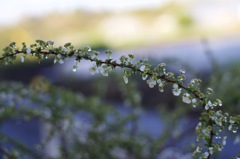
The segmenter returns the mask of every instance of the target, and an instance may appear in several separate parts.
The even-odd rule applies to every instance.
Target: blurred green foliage
[[[138,120],[141,114],[144,110],[139,92],[137,89],[137,83],[132,82],[127,85],[123,84],[122,78],[116,72],[113,78],[101,80],[103,77],[94,80],[93,91],[94,96],[85,97],[81,93],[72,91],[65,88],[57,87],[51,84],[43,76],[35,76],[27,86],[20,83],[12,82],[1,82],[0,87],[1,108],[0,119],[0,124],[4,124],[5,120],[30,121],[36,119],[40,121],[43,133],[43,137],[39,143],[34,146],[30,147],[24,144],[24,139],[19,140],[11,137],[3,132],[0,133],[1,138],[0,142],[2,146],[6,144],[13,146],[11,149],[1,146],[2,152],[6,151],[5,156],[13,158],[59,158],[80,158],[119,159],[129,157],[141,159],[150,158],[155,158],[169,147],[173,146],[172,140],[175,142],[185,137],[186,131],[188,135],[193,133],[194,125],[184,132],[179,124],[179,118],[181,113],[175,113],[173,109],[171,119],[167,116],[162,115],[161,119],[165,121],[166,125],[163,129],[163,133],[156,138],[145,132],[138,133]],[[111,83],[119,84],[118,88],[121,97],[124,102],[121,107],[126,104],[130,110],[130,114],[123,114],[118,111],[118,107],[114,106],[113,101],[109,103],[105,102],[105,95],[109,90],[103,91],[111,87]],[[56,136],[60,141],[54,147],[58,153],[56,156],[52,156],[47,149]],[[191,144],[189,148],[183,149],[186,152],[191,152]],[[172,126],[176,127],[176,131],[171,133]],[[164,108],[161,108],[162,113]]]
[[[134,156],[141,156],[141,150],[145,147],[142,142],[142,138],[136,134],[136,136],[131,136],[126,128],[126,124],[131,121],[132,115],[127,115],[124,117],[120,114],[112,107],[102,101],[97,97],[90,97],[86,98],[80,94],[61,88],[53,86],[41,77],[36,77],[29,86],[25,86],[19,83],[9,82],[1,82],[0,88],[1,92],[0,96],[1,100],[1,111],[0,115],[1,123],[2,124],[7,120],[12,119],[28,121],[36,118],[41,121],[43,127],[44,137],[40,143],[34,147],[28,147],[23,144],[17,144],[19,141],[10,138],[8,135],[1,132],[1,144],[10,144],[14,147],[9,150],[5,149],[7,157],[12,156],[12,158],[37,158],[50,155],[45,152],[47,146],[54,136],[60,136],[60,144],[54,145],[59,154],[53,158],[118,158],[112,154],[114,149],[121,149]],[[4,149],[2,145],[0,149]]]
[[[239,84],[240,78],[240,72],[239,68],[240,66],[238,60],[237,62],[233,62],[225,66],[221,66],[214,69],[213,74],[212,74],[210,79],[209,80],[209,84],[212,85],[215,91],[215,94],[213,95],[217,96],[222,99],[223,103],[225,106],[223,107],[224,111],[231,113],[236,115],[240,113],[240,82]]]

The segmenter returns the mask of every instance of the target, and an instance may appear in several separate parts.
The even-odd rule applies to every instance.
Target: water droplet
[[[159,91],[162,92],[164,92],[164,89],[161,87],[159,87]]]
[[[142,79],[145,80],[148,78],[148,75],[142,75]]]
[[[123,77],[125,84],[129,83],[128,82],[128,78],[125,74]]]
[[[21,61],[23,64],[24,60],[24,56],[19,57],[21,58]]]
[[[162,68],[166,67],[166,64],[165,63],[161,63],[160,66]]]
[[[181,69],[180,68],[180,73],[183,74],[185,74],[185,70]]]
[[[145,65],[143,65],[140,67],[140,71],[144,71],[145,69]]]
[[[74,71],[72,72],[76,72],[78,68],[78,67],[77,63],[76,65],[74,65],[72,70]]]
[[[91,47],[90,46],[86,46],[85,49],[90,52],[91,51],[92,51]]]
[[[194,108],[198,107],[197,106],[194,102],[193,107]]]

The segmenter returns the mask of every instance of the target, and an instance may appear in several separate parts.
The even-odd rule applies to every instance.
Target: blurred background
[[[124,84],[121,72],[111,73],[110,77],[90,76],[89,68],[92,64],[84,61],[79,65],[79,69],[75,74],[72,70],[73,61],[68,61],[62,65],[53,65],[53,59],[42,61],[39,65],[35,58],[29,58],[23,65],[19,60],[12,65],[0,67],[1,92],[0,97],[2,106],[1,111],[1,154],[21,155],[35,158],[42,154],[47,158],[119,158],[123,159],[134,158],[156,158],[160,159],[169,158],[191,158],[191,153],[195,147],[195,136],[194,132],[201,109],[192,109],[189,105],[181,104],[181,100],[172,96],[171,87],[167,87],[164,93],[160,93],[157,89],[149,89],[147,84],[138,76],[131,79],[128,85]],[[113,58],[132,53],[138,58],[147,58],[154,66],[162,62],[166,63],[168,70],[177,73],[179,69],[185,69],[187,73],[187,82],[196,77],[203,80],[202,89],[205,90],[209,86],[215,89],[214,97],[220,98],[224,103],[223,111],[228,111],[234,115],[240,113],[240,86],[239,82],[240,74],[239,65],[240,53],[240,2],[236,0],[154,0],[142,1],[134,0],[130,1],[124,0],[90,0],[86,1],[78,0],[32,0],[9,0],[1,3],[0,18],[0,51],[14,40],[20,46],[23,41],[28,45],[38,39],[45,40],[53,40],[57,46],[70,42],[78,49],[88,45],[101,52],[109,49],[113,51]],[[215,156],[223,159],[236,156],[238,152],[237,146],[239,138],[231,134],[225,150]],[[99,111],[100,105],[103,111]],[[226,131],[222,135],[230,133]],[[71,146],[71,150],[66,148]]]
[[[202,38],[218,38],[237,37],[239,33],[240,9],[240,3],[236,0],[225,1],[221,0],[204,1],[194,0],[195,1],[183,0],[178,1],[170,0],[153,0],[146,2],[133,1],[129,2],[125,1],[116,1],[112,2],[107,0],[92,2],[86,2],[74,0],[67,2],[63,0],[59,1],[35,1],[33,2],[25,0],[20,2],[12,0],[2,3],[0,18],[1,34],[1,48],[10,41],[25,42],[30,43],[38,39],[51,39],[60,44],[70,41],[78,46],[86,45],[90,45],[94,47],[105,47],[117,49],[129,48],[144,47],[169,43],[180,41],[185,41],[198,40]]]

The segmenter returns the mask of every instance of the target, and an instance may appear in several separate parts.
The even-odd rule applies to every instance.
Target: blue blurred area
[[[9,119],[5,121],[4,122],[1,126],[0,129],[0,131],[3,133],[9,136],[10,138],[15,139],[24,144],[30,148],[32,148],[38,144],[41,138],[41,130],[40,123],[39,119],[32,119],[28,121],[21,119]],[[9,148],[13,148],[12,145],[8,145],[5,147]]]

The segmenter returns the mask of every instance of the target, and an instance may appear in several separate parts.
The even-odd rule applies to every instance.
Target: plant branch
[[[115,61],[108,60],[104,61],[105,60],[94,59],[89,56],[84,55],[70,54],[61,54],[60,52],[61,55],[66,57],[67,58],[75,57],[77,59],[84,59],[93,62],[97,62],[101,64],[105,64],[113,66],[115,69],[115,67],[126,68],[133,70],[134,70],[140,73],[144,73],[144,71],[141,71],[138,67],[136,70],[133,65],[129,64],[126,64],[128,65],[118,63]],[[181,88],[192,94],[201,101],[204,102],[204,97],[200,97],[198,93],[194,90],[189,89],[188,87],[180,83],[177,83],[179,86]],[[32,54],[37,53],[35,54],[52,55],[57,55],[60,53],[52,51],[47,51],[41,50],[43,51],[32,51]],[[176,80],[170,78],[164,75],[163,76],[157,75],[157,78],[160,79],[161,79],[169,83],[176,83]],[[19,50],[15,51],[17,52],[11,54],[7,54],[7,56],[4,56],[0,57],[0,61],[3,61],[5,58],[10,57],[16,56],[16,55],[24,53],[23,51]],[[149,76],[153,76],[154,74],[153,72],[149,71],[146,74]]]
[[[74,58],[77,64],[73,67],[76,72],[77,65],[82,59],[97,63],[94,67],[95,71],[99,67],[101,67],[101,71],[107,71],[107,73],[101,73],[105,76],[107,76],[109,72],[117,67],[125,68],[124,73],[124,80],[126,84],[128,81],[128,76],[138,73],[146,79],[145,77],[149,77],[147,82],[152,89],[158,82],[160,91],[164,89],[165,83],[169,83],[173,84],[173,93],[176,97],[180,94],[182,89],[188,92],[183,94],[183,102],[188,103],[188,104],[192,103],[194,107],[198,104],[203,108],[202,113],[203,114],[207,113],[207,116],[204,116],[206,120],[202,120],[203,124],[200,121],[198,133],[205,137],[200,138],[207,143],[208,148],[212,148],[215,144],[213,142],[213,138],[214,134],[213,129],[213,125],[221,127],[223,123],[230,125],[232,124],[232,122],[224,120],[231,117],[224,115],[219,111],[213,112],[213,118],[210,109],[215,109],[216,106],[221,106],[222,102],[218,99],[214,101],[209,100],[209,95],[214,91],[210,88],[208,88],[206,94],[202,93],[199,87],[200,80],[194,81],[196,80],[191,81],[188,86],[184,85],[185,75],[183,75],[185,71],[180,70],[180,75],[176,77],[173,73],[169,72],[171,74],[165,73],[165,64],[152,69],[151,65],[141,60],[136,63],[132,64],[133,55],[129,55],[129,58],[122,56],[119,62],[110,58],[111,51],[106,51],[107,59],[101,60],[95,57],[99,54],[88,48],[83,50],[79,49],[74,49],[71,43],[67,43],[62,47],[57,48],[53,48],[53,42],[49,41],[45,42],[41,40],[37,40],[35,44],[31,44],[29,49],[24,42],[21,50],[16,48],[15,43],[11,43],[9,46],[4,49],[4,53],[2,57],[0,57],[0,62],[10,63],[16,59],[17,54],[23,54],[24,56],[21,56],[21,61],[24,62],[24,57],[28,55],[36,56],[39,61],[50,55],[54,55],[55,57],[54,64],[56,61],[63,64],[63,60],[70,58]],[[208,149],[203,158],[211,158],[213,152]],[[207,129],[210,127],[209,133],[205,134],[202,130]],[[233,122],[238,123],[236,118]],[[197,153],[202,152],[197,149]],[[92,57],[92,54],[97,55]],[[144,66],[144,69],[141,68]],[[225,118],[221,117],[224,116]]]

